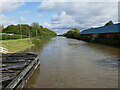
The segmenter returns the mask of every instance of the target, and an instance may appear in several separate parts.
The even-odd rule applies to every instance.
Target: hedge
[[[15,39],[20,39],[21,37],[21,35],[0,35],[1,39],[0,37],[0,40],[4,40]],[[23,35],[22,34],[22,38],[29,38],[27,36]]]

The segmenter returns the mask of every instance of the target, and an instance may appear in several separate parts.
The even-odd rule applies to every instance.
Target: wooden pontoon
[[[2,88],[3,90],[10,89],[10,90],[17,89],[17,88],[22,89],[27,82],[30,77],[34,71],[38,66],[40,64],[39,55],[38,55],[31,53],[15,53],[11,54],[2,54],[2,57],[1,56],[2,60],[0,60],[2,62],[2,66],[0,66],[0,73],[3,73],[1,74],[0,75],[0,82],[2,82],[2,86],[1,85],[0,87],[2,87]]]

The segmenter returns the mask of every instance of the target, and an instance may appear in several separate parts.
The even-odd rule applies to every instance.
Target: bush
[[[76,28],[74,28],[70,30],[66,33],[62,35],[66,37],[68,38],[71,38],[80,39],[80,31],[79,33],[80,30]]]
[[[41,42],[41,40],[37,38],[32,38],[31,41],[33,44],[40,44]]]
[[[42,38],[38,37],[40,38],[37,37],[35,38],[31,38],[30,41],[31,42],[34,44],[38,45],[39,43],[40,45],[45,43],[49,41],[50,39],[51,38],[46,38],[40,37]]]
[[[99,43],[107,45],[115,46],[120,47],[120,43],[119,40],[108,39],[98,38],[94,41],[97,43]]]
[[[1,35],[1,39],[3,40],[16,39],[20,39],[21,37],[21,35]],[[29,38],[27,36],[23,35],[22,34],[22,38]]]
[[[93,37],[91,36],[80,36],[80,39],[86,41],[90,42],[93,41]]]

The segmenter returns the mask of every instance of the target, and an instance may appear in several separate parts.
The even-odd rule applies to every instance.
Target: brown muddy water
[[[118,86],[118,62],[116,59],[118,56],[118,49],[116,48],[98,44],[90,43],[78,40],[65,38],[66,37],[56,37],[54,38],[44,45],[39,46],[35,46],[28,50],[24,51],[25,52],[34,52],[40,54],[40,65],[33,74],[32,76],[26,85],[25,88],[117,88]]]

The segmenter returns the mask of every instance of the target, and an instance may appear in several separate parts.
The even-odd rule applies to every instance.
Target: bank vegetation
[[[80,34],[80,30],[76,28],[74,28],[72,29],[68,31],[66,31],[68,32],[62,35],[68,38],[72,38],[85,41],[94,43],[98,43],[112,46],[119,47],[120,47],[120,41],[119,43],[120,40],[118,36],[115,36],[108,39],[104,37],[102,33],[95,34],[89,35],[84,35]],[[114,24],[110,21],[111,22],[106,23],[105,26]]]
[[[20,50],[36,44],[40,44],[49,39],[56,36],[57,34],[53,31],[47,28],[45,28],[37,23],[35,23],[37,22],[33,23],[30,25],[26,24],[10,25],[5,28],[2,32],[4,34],[0,35],[1,37],[2,47],[6,48],[10,51],[8,52],[12,52],[19,51]]]

